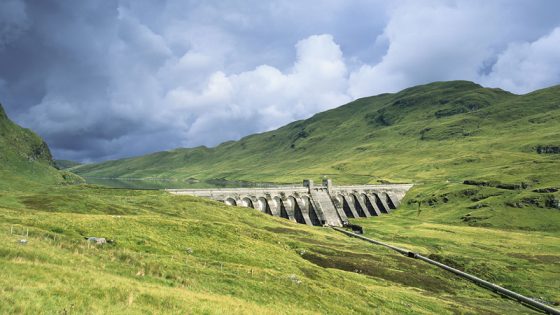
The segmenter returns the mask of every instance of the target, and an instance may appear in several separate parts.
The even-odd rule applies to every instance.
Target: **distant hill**
[[[0,104],[0,189],[7,190],[26,186],[30,184],[45,183],[58,183],[79,182],[83,180],[80,177],[68,172],[60,172],[54,168],[55,164],[48,146],[42,138],[30,130],[21,127],[14,123],[9,118]]]
[[[63,170],[81,165],[81,163],[73,161],[67,160],[56,160],[54,161],[56,168]]]
[[[276,130],[246,137],[238,141],[230,141],[213,148],[201,147],[160,152],[139,157],[80,166],[74,171],[85,176],[118,177],[215,178],[243,179],[257,181],[297,181],[306,176],[318,178],[327,175],[344,182],[376,182],[380,180],[403,181],[445,179],[463,180],[465,176],[496,175],[519,178],[520,174],[499,171],[501,167],[515,160],[529,164],[529,170],[535,167],[533,161],[557,161],[554,154],[538,154],[538,147],[560,147],[560,85],[520,96],[498,89],[484,88],[472,82],[454,81],[428,84],[407,89],[395,94],[386,94],[360,99],[335,109],[318,114],[309,119],[295,122]],[[481,167],[487,170],[483,174],[473,171]]]
[[[560,182],[558,175],[560,164],[560,85],[521,95],[517,95],[498,89],[485,88],[468,81],[434,82],[410,88],[397,93],[363,98],[304,120],[294,122],[276,130],[246,137],[238,141],[230,141],[213,148],[201,147],[160,152],[138,157],[76,167],[71,170],[83,176],[100,177],[203,179],[219,178],[263,182],[299,183],[303,178],[321,179],[324,175],[333,178],[335,183],[413,182],[417,185],[407,196],[406,202],[411,205],[439,206],[438,217],[448,222],[462,222],[472,225],[507,227],[529,229],[560,229],[558,210]],[[554,220],[534,220],[536,213],[553,215]],[[513,213],[518,213],[515,220],[508,220]],[[545,209],[555,209],[554,215]]]

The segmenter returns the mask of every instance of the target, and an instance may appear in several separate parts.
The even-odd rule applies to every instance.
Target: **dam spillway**
[[[314,185],[313,180],[304,180],[302,186],[283,186],[264,188],[233,188],[211,189],[167,189],[170,193],[178,195],[188,195],[208,198],[223,202],[228,205],[252,208],[273,216],[285,218],[298,223],[316,226],[342,226],[348,222],[348,218],[368,217],[377,216],[388,213],[397,208],[407,192],[413,185],[407,184],[360,185],[348,186],[333,186],[331,180],[324,180],[322,185]]]

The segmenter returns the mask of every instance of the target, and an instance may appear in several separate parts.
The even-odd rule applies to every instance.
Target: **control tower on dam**
[[[298,223],[317,226],[327,225],[332,226],[341,226],[348,222],[348,218],[378,216],[389,213],[398,207],[405,194],[414,185],[408,184],[361,185],[351,186],[333,186],[331,179],[323,180],[322,185],[314,185],[313,180],[304,180],[302,186],[282,186],[266,188],[235,188],[213,189],[167,189],[172,194],[204,197],[223,202],[228,205],[252,208],[276,217],[282,217]]]

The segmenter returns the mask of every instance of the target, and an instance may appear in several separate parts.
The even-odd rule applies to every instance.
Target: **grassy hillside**
[[[81,165],[81,163],[73,161],[67,160],[54,160],[55,166],[56,168],[61,169],[67,169],[73,167],[75,167]]]
[[[82,181],[79,177],[67,172],[60,172],[54,168],[54,162],[48,146],[40,137],[30,130],[21,127],[10,121],[0,103],[0,179],[0,190],[10,190],[24,188],[29,185],[44,184],[55,184],[77,182]]]
[[[57,175],[48,160],[33,162],[45,172],[39,176],[25,162],[24,151],[3,149],[9,155],[0,182],[0,313],[17,314],[100,314],[115,313],[138,314],[230,313],[265,314],[349,313],[378,314],[524,314],[532,311],[436,268],[340,234],[327,228],[309,227],[244,208],[230,207],[213,201],[185,196],[173,196],[162,192],[104,188],[88,185],[58,185]],[[339,183],[376,183],[380,181],[413,181],[417,184],[407,196],[402,207],[389,215],[354,221],[366,228],[367,235],[432,257],[529,296],[560,306],[560,211],[557,206],[559,155],[554,152],[559,133],[559,86],[522,96],[482,88],[466,81],[433,84],[360,100],[271,132],[252,136],[214,148],[180,149],[139,158],[73,168],[77,173],[102,177],[146,177],[206,179],[217,178],[278,182],[299,182],[303,176],[317,179],[327,174]],[[83,240],[91,235],[116,241],[99,247]],[[17,242],[26,237],[27,246]]]
[[[408,194],[398,212],[382,218],[354,220],[365,227],[370,236],[415,249],[483,277],[532,296],[536,295],[546,301],[560,304],[560,241],[560,180],[558,176],[560,168],[560,85],[524,95],[516,95],[497,89],[487,89],[469,81],[441,82],[410,88],[395,94],[386,94],[365,98],[272,131],[225,143],[215,148],[202,147],[155,153],[146,156],[77,167],[73,171],[86,176],[112,177],[196,179],[223,178],[227,179],[295,183],[306,177],[318,179],[327,175],[339,183],[414,182],[415,186]],[[320,262],[326,267],[335,264],[339,257]]]
[[[187,313],[306,314],[316,313],[345,314],[458,314],[475,314],[532,313],[527,309],[514,302],[501,298],[436,268],[345,236],[327,228],[309,227],[247,209],[226,206],[217,202],[186,196],[174,196],[161,192],[106,189],[89,186],[58,187],[0,195],[0,242],[4,244],[0,250],[0,313],[15,314],[61,313],[114,314],[183,314]],[[502,263],[492,262],[470,264],[510,286],[550,301],[558,298],[556,288],[550,279],[554,271],[552,266],[534,268],[533,276],[528,270],[505,270]],[[509,249],[512,255],[504,258],[506,262],[522,262],[533,254],[528,244],[541,235],[519,236],[520,246]],[[421,226],[426,236],[434,237],[446,230],[461,231],[457,228],[434,224]],[[476,244],[494,246],[499,240],[508,241],[510,237],[479,228],[480,233],[491,232],[493,240],[479,239]],[[542,241],[539,253],[558,250],[559,238],[550,236]],[[89,244],[83,239],[90,236],[105,237],[116,241],[99,247]],[[433,250],[437,244],[425,237],[424,242],[434,245],[420,244],[415,248]],[[516,272],[521,276],[535,277],[530,287],[521,285],[526,279],[515,278]],[[397,242],[405,241],[406,235],[388,233]],[[26,237],[30,243],[22,246],[16,241]],[[461,245],[469,239],[461,239],[452,244]],[[485,267],[499,268],[485,271]],[[537,256],[543,260],[550,256]]]
[[[235,142],[228,142],[211,149],[202,147],[161,152],[140,157],[89,165],[80,166],[71,170],[81,175],[95,177],[112,177],[200,179],[219,178],[255,181],[298,182],[307,177],[318,179],[328,175],[337,183],[413,182],[417,186],[408,194],[409,209],[415,208],[421,203],[425,216],[434,207],[438,209],[437,218],[440,222],[534,230],[560,231],[559,190],[560,148],[560,85],[524,95],[516,95],[497,89],[490,89],[465,81],[435,83],[411,88],[395,94],[386,94],[365,98],[317,115],[307,120],[295,122],[277,130],[247,137]]]
[[[556,154],[537,154],[537,146],[559,147],[560,85],[520,96],[497,89],[487,89],[470,82],[455,81],[434,83],[408,89],[395,94],[386,94],[361,99],[335,109],[318,114],[307,120],[295,122],[276,130],[221,144],[215,148],[201,147],[160,152],[140,157],[81,166],[72,170],[86,176],[110,177],[211,178],[241,179],[259,181],[299,182],[303,176],[320,177],[326,174],[339,182],[352,183],[376,182],[380,180],[403,181],[433,181],[450,180],[454,182],[473,177],[499,177],[504,180],[534,180],[529,176],[536,171],[545,175],[558,161]],[[523,173],[511,172],[512,167]]]

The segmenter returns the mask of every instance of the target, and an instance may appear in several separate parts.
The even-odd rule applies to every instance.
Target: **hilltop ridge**
[[[319,178],[327,174],[340,182],[374,183],[380,181],[407,181],[433,179],[434,175],[448,177],[455,172],[450,168],[446,174],[425,174],[426,165],[446,163],[440,157],[444,154],[447,161],[472,154],[476,150],[490,153],[490,147],[511,152],[528,153],[532,146],[557,143],[548,135],[560,132],[553,122],[559,115],[560,88],[556,86],[523,95],[516,95],[503,90],[486,88],[469,81],[452,81],[431,83],[406,89],[395,94],[384,94],[359,99],[340,107],[317,114],[308,119],[293,122],[276,130],[247,136],[237,141],[227,141],[213,148],[200,147],[152,153],[144,156],[79,166],[71,170],[84,176],[117,177],[130,177],[195,178],[199,179],[218,178],[264,181],[298,182],[302,174]],[[423,154],[423,159],[414,163],[421,167],[401,167],[410,163],[404,159]],[[514,144],[516,135],[525,139]],[[488,161],[495,166],[500,161]],[[440,152],[442,145],[449,149]]]

